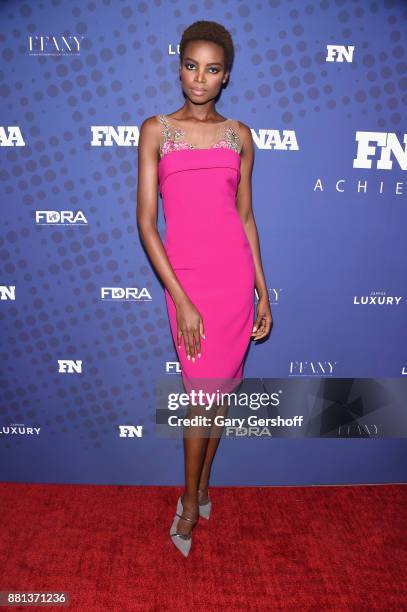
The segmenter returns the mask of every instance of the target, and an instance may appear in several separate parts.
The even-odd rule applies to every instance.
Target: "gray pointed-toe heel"
[[[179,496],[177,504],[177,508],[172,525],[170,529],[170,536],[172,541],[179,551],[186,557],[187,557],[190,551],[192,543],[192,532],[188,535],[178,534],[176,529],[180,519],[190,522],[194,525],[197,521],[197,519],[192,519],[188,517],[183,516],[183,507],[181,499],[181,496]]]
[[[212,503],[208,494],[208,501],[203,504],[199,504],[199,516],[208,520],[210,517],[212,507]]]

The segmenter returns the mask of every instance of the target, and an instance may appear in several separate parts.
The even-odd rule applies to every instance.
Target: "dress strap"
[[[159,159],[163,158],[166,143],[172,142],[173,138],[172,134],[171,127],[165,115],[160,113],[157,117],[160,124],[160,131],[161,137],[160,135],[159,152]]]
[[[171,126],[165,114],[160,114],[157,116],[161,126],[161,131],[162,139],[163,141],[168,140],[172,137],[172,133]]]
[[[224,135],[228,147],[234,150],[240,154],[242,148],[242,144],[238,122],[237,120],[233,119],[229,119],[226,125]]]

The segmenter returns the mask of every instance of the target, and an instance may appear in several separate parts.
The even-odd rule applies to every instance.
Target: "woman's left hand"
[[[257,315],[255,324],[251,335],[254,340],[259,340],[263,338],[268,335],[272,327],[273,323],[272,315],[269,302],[268,297],[263,297],[258,300],[257,306]]]

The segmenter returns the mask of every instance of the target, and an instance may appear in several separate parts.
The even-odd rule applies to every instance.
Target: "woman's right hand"
[[[181,348],[181,339],[184,338],[184,342],[187,358],[195,362],[195,349],[198,356],[200,357],[201,351],[201,335],[205,340],[203,320],[198,310],[190,300],[186,300],[176,306],[177,331],[178,348]]]

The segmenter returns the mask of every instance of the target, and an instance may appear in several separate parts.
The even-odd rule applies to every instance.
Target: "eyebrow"
[[[206,65],[217,65],[222,66],[222,63],[216,62],[211,62]],[[190,60],[194,62],[195,63],[199,64],[199,62],[198,62],[192,58],[188,57],[185,57],[184,60]]]

